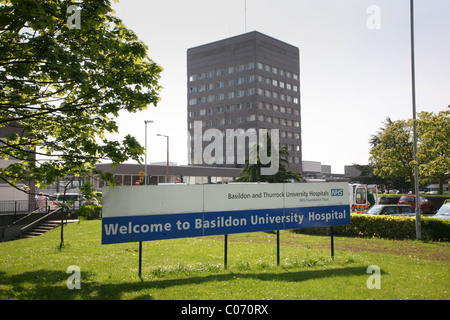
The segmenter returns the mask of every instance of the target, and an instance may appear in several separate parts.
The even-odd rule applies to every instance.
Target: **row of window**
[[[196,176],[183,176],[182,182],[188,184],[205,184],[209,183],[215,184],[225,184],[234,181],[234,177],[216,177]],[[208,178],[210,178],[210,182],[208,180]]]
[[[271,111],[279,112],[281,113],[292,114],[296,116],[298,116],[300,115],[300,111],[301,110],[292,108],[266,102],[259,101],[258,104],[258,108],[261,109],[265,109]]]
[[[287,148],[288,151],[291,151],[300,152],[300,146],[298,145],[282,143],[280,143],[279,146],[281,148]],[[194,145],[191,145],[190,147],[191,153],[197,152],[201,152],[202,149],[198,147],[194,147]],[[243,149],[243,147],[239,144],[236,146],[237,150]],[[250,148],[254,146],[252,145],[248,146],[250,147]],[[228,160],[232,160],[231,158]]]
[[[289,71],[266,64],[261,63],[249,62],[249,63],[212,70],[198,74],[192,75],[189,76],[189,82],[191,82],[199,80],[208,79],[220,76],[241,72],[245,70],[251,70],[256,68],[273,74],[282,76],[291,79],[298,81],[300,76],[296,73],[293,73]]]
[[[280,125],[289,127],[293,127],[300,128],[300,123],[299,121],[282,118],[272,116],[268,115],[258,114],[260,115],[252,114],[249,115],[243,115],[228,117],[222,117],[214,119],[208,119],[202,120],[202,124],[203,128],[213,128],[224,125],[256,121],[277,124],[275,125]],[[189,122],[189,129],[194,129],[194,122]]]
[[[279,99],[282,101],[285,101],[289,103],[299,104],[299,98],[284,94],[280,94],[279,92],[260,88],[249,88],[247,89],[227,92],[227,93],[214,94],[206,96],[195,98],[191,98],[188,102],[190,106],[203,103],[208,103],[222,101],[224,100],[238,98],[255,95],[256,94],[270,98]]]
[[[223,158],[225,157],[216,156],[215,163],[225,164],[233,164],[236,160],[234,156],[235,155],[227,155],[225,159]],[[293,156],[289,156],[288,158],[288,162],[292,164],[299,164],[300,162],[300,157]],[[224,180],[227,178],[217,177],[223,179],[224,182],[223,181],[222,183],[226,183],[233,181],[231,180]],[[203,184],[204,183],[206,183],[207,177],[203,177]],[[195,152],[193,148],[190,149],[191,155]],[[190,162],[191,163],[195,162],[194,161],[193,157],[191,157]],[[213,177],[211,177],[211,183],[214,183]],[[191,182],[185,181],[189,184],[194,184]],[[221,183],[222,182],[220,181],[219,179],[216,183]],[[202,182],[196,182],[196,184],[202,183]],[[183,178],[183,182],[185,182],[184,176]],[[226,158],[226,163],[225,161]]]
[[[250,75],[252,76],[243,77],[239,77],[239,78],[220,81],[208,83],[209,84],[204,84],[197,86],[193,86],[189,87],[189,93],[203,92],[204,91],[224,88],[247,83],[252,83],[256,81],[256,76],[254,75]]]
[[[239,98],[247,96],[251,96],[256,94],[256,89],[254,88],[249,88],[245,90],[232,91],[225,93],[216,94],[194,98],[189,99],[189,104],[190,106],[202,103],[207,103],[226,100],[229,99]]]
[[[296,139],[300,139],[300,133],[296,132],[287,131],[281,130],[279,130],[279,134],[281,138]],[[235,133],[235,130],[231,129],[232,130],[221,129],[220,132],[221,132],[223,137],[225,137],[236,134]],[[190,135],[190,138],[191,142],[195,140],[196,137],[194,135]],[[295,149],[296,151],[300,151],[300,147],[298,146],[299,147],[295,147]],[[289,150],[294,150],[294,148],[293,148]],[[252,147],[253,145],[249,146]]]
[[[284,89],[291,90],[295,92],[298,92],[299,88],[298,85],[296,85],[283,81],[275,79],[270,78],[268,77],[256,76],[257,83],[258,82],[265,83],[270,85],[270,84],[276,87],[279,87]]]
[[[259,88],[257,90],[257,94],[260,95],[270,98],[280,99],[281,101],[285,101],[290,103],[299,104],[299,98],[288,95],[283,94],[276,91],[269,90],[265,89]]]
[[[300,159],[299,157],[291,156],[288,158],[288,162],[291,163],[299,164],[300,163]]]
[[[265,72],[270,72],[277,75],[283,76],[289,78],[291,78],[297,81],[299,80],[299,75],[295,73],[292,73],[283,69],[268,65],[268,64],[257,63],[256,65],[258,69],[263,70],[267,71]]]
[[[231,182],[235,179],[232,177],[222,177],[210,176],[212,177],[204,176],[185,176],[183,175],[180,182],[188,184],[199,184],[216,183],[218,184]],[[131,186],[136,184],[136,181],[140,181],[140,177],[137,175],[114,174],[115,186]],[[154,185],[169,182],[167,183],[175,183],[175,179],[180,177],[176,175],[169,175],[169,181],[166,181],[166,175],[160,176],[152,175],[149,179],[149,184]],[[95,184],[101,187],[108,184],[103,181],[100,183]]]
[[[211,82],[207,84],[202,84],[198,86],[189,86],[189,93],[193,93],[206,91],[211,90],[224,88],[247,83],[252,83],[256,81],[260,83],[263,83],[284,89],[291,90],[298,93],[299,86],[283,81],[275,79],[268,77],[264,77],[260,75],[249,75],[251,76],[242,77],[214,82]]]
[[[241,110],[245,108],[250,109],[256,107],[253,102],[247,102],[245,103],[239,103],[230,105],[220,106],[208,108],[201,108],[203,109],[189,111],[189,117],[204,116],[214,114],[220,114],[220,113],[236,111]],[[300,115],[300,110],[289,107],[282,106],[275,104],[259,101],[256,106],[260,109],[265,109],[271,111],[279,112],[284,114],[288,114],[298,116]]]
[[[223,76],[228,74],[232,74],[236,72],[241,72],[245,70],[248,70],[255,69],[255,63],[253,62],[249,62],[249,63],[237,65],[238,66],[232,66],[225,68],[221,68],[216,70],[212,70],[198,74],[192,75],[189,76],[189,82],[206,79],[213,78],[217,76]]]

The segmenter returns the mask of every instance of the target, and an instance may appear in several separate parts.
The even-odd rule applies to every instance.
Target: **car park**
[[[430,216],[431,218],[446,219],[450,219],[450,202],[449,202],[442,205],[435,215]]]
[[[421,196],[419,196],[419,200],[420,208],[421,213],[432,213],[433,208],[433,204],[427,199]],[[401,196],[398,202],[398,204],[402,204],[409,205],[415,210],[416,206],[416,200],[415,195],[405,195]]]
[[[376,215],[384,215],[405,216],[412,216],[416,215],[412,207],[408,205],[382,204],[384,205],[375,205],[370,208],[367,212],[367,214]]]

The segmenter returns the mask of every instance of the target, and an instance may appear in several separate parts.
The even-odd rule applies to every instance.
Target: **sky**
[[[156,134],[170,135],[170,161],[187,165],[187,80],[186,51],[190,48],[255,30],[298,47],[300,51],[300,75],[302,148],[304,161],[317,161],[332,167],[332,173],[344,173],[344,165],[368,164],[370,147],[368,141],[379,130],[387,116],[394,120],[412,118],[411,67],[409,0],[169,0],[122,0],[112,5],[118,17],[149,47],[148,56],[164,68],[160,81],[163,88],[160,94],[162,100],[157,107],[149,106],[147,110],[135,114],[121,113],[118,121],[120,133],[117,138],[130,134],[136,137],[144,146],[145,136],[144,120],[154,120],[148,127],[148,162],[166,162],[166,139]],[[416,100],[417,112],[426,111],[438,112],[446,109],[450,102],[450,0],[415,0],[414,5],[415,36]]]

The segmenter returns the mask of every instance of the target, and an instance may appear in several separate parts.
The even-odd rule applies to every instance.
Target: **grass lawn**
[[[228,270],[223,269],[223,236],[143,242],[142,280],[138,276],[138,243],[101,245],[101,222],[97,220],[70,224],[64,230],[66,245],[62,250],[58,249],[60,232],[59,228],[39,237],[0,243],[0,299],[161,299],[165,300],[204,299],[208,300],[221,299],[275,299],[279,300],[312,299],[450,299],[450,243],[429,243],[418,241],[402,241],[335,237],[335,260],[330,259],[330,237],[301,235],[286,231],[281,231],[281,265],[276,267],[276,234],[265,232],[230,235],[228,245]],[[70,273],[65,272],[70,265],[79,266],[81,273],[81,289],[68,289],[66,284]],[[381,289],[368,289],[367,281],[371,275],[367,273],[367,267],[377,265],[381,271],[380,279]]]

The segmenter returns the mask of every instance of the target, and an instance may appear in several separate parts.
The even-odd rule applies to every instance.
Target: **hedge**
[[[356,237],[377,237],[391,239],[416,239],[415,217],[397,216],[382,216],[362,214],[351,214],[351,225],[337,226],[333,228],[334,235]],[[422,234],[422,239],[430,241],[450,241],[450,220],[430,218],[422,216],[421,220]],[[295,229],[294,232],[298,233],[322,235],[329,235],[329,227],[323,227],[321,228]]]

